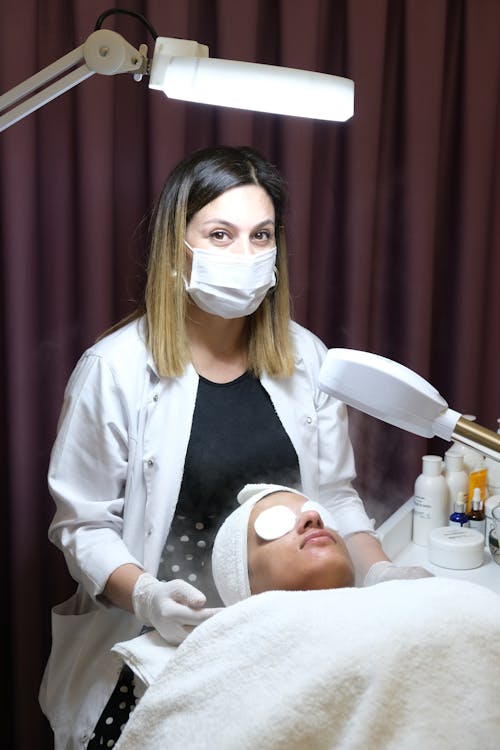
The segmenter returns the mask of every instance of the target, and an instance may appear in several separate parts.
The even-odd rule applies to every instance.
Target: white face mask
[[[276,258],[276,247],[253,254],[236,254],[225,251],[191,247],[186,241],[185,243],[193,253],[190,283],[185,282],[187,292],[198,307],[206,312],[228,319],[232,319],[249,315],[258,308],[270,288],[276,284],[275,266]]]

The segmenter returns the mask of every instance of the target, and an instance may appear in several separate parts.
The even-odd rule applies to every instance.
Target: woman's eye
[[[223,241],[227,239],[228,239],[228,235],[226,231],[222,230],[216,230],[210,234],[211,239],[218,241]]]
[[[257,232],[256,232],[254,236],[257,241],[265,242],[270,241],[272,237],[272,233],[268,230],[261,230]]]

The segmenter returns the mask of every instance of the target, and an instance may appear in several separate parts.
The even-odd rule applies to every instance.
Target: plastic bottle
[[[485,465],[485,460],[484,456],[480,456],[477,460],[476,464],[473,468],[469,475],[469,487],[467,509],[468,514],[472,509],[472,500],[476,489],[480,489],[480,498],[484,504],[488,496],[487,483],[487,469]]]
[[[444,474],[449,490],[449,513],[453,512],[456,499],[459,492],[463,493],[465,505],[467,500],[469,485],[469,478],[467,473],[464,469],[463,458],[463,454],[453,449],[449,449],[445,454],[445,469]]]
[[[463,454],[464,469],[469,475],[470,473],[477,462],[479,457],[484,457],[482,453],[471,447],[457,441],[453,441],[451,447],[452,450],[456,450]],[[476,421],[476,415],[465,414],[461,417],[470,421]]]
[[[456,496],[456,499],[454,505],[454,509],[449,518],[449,525],[452,526],[469,527],[470,524],[468,515],[465,511],[466,505],[464,492],[459,491]]]
[[[481,491],[479,487],[476,487],[473,494],[471,511],[468,514],[470,527],[475,529],[484,535],[485,535],[485,516],[483,508],[483,502],[481,498]]]
[[[485,466],[488,472],[487,481],[488,496],[500,495],[500,461],[497,461],[489,457],[485,457]],[[500,417],[497,421],[498,425],[497,432],[500,436]]]
[[[443,462],[440,456],[428,455],[422,457],[422,472],[417,478],[415,482],[413,519],[413,542],[419,545],[427,546],[429,534],[434,528],[447,526],[449,518],[448,503],[448,486],[445,478],[442,473]]]

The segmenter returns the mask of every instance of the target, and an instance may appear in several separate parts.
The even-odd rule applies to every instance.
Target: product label
[[[423,497],[418,495],[414,495],[414,515],[421,519],[426,519],[430,520],[432,517],[432,510],[431,505],[428,498]]]
[[[442,528],[442,534],[445,538],[453,540],[455,539],[462,540],[466,540],[472,536],[466,528],[462,527],[460,529],[452,527]]]

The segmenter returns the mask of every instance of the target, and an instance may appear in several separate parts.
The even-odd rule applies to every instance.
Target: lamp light
[[[0,97],[0,132],[94,74],[114,75],[121,73],[132,73],[135,80],[141,80],[144,75],[150,75],[149,88],[163,90],[167,97],[189,101],[263,112],[345,122],[354,114],[354,84],[352,80],[329,74],[269,65],[209,58],[208,46],[193,41],[158,36],[149,22],[137,12],[111,9],[102,13],[96,24],[96,29],[83,44]],[[111,13],[127,13],[141,19],[156,41],[153,56],[149,61],[147,46],[143,43],[137,50],[116,32],[99,28],[102,22]]]
[[[408,368],[394,361],[372,353],[348,349],[338,348],[329,350],[320,369],[319,380],[320,389],[334,396],[348,405],[376,418],[420,436],[429,438],[436,436],[449,441],[454,440],[471,447],[500,462],[500,435],[467,419],[458,412],[450,408],[445,400],[429,382]]]
[[[185,56],[179,50],[178,40],[162,37],[157,39],[154,52],[149,87],[162,90],[169,98],[263,112],[328,120],[344,121],[353,116],[354,84],[352,80],[327,74],[263,64],[209,58],[208,53],[197,56]]]

